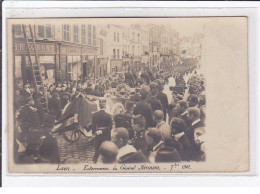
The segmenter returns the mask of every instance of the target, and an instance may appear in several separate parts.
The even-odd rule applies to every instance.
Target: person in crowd
[[[131,87],[133,87],[135,82],[132,74],[130,71],[130,69],[128,69],[128,70],[125,74],[125,83]]]
[[[198,107],[198,97],[194,94],[192,94],[189,99],[189,107]]]
[[[95,85],[95,88],[93,92],[92,90],[92,95],[95,96],[101,97],[102,96],[100,91],[98,85]]]
[[[42,100],[42,95],[40,94],[36,94],[34,98],[35,100],[35,107],[37,110],[38,116],[39,114],[40,124],[42,125],[44,121],[44,108],[41,102]]]
[[[127,129],[129,134],[129,138],[132,139],[133,139],[134,135],[134,131],[132,125],[132,119],[134,104],[132,101],[128,100],[126,102],[126,112],[124,113],[115,115],[114,119],[115,123],[115,128],[123,127]]]
[[[24,103],[25,99],[24,101],[24,97],[21,93],[20,90],[16,90],[15,93],[14,105],[17,111],[21,106],[23,106],[25,102]]]
[[[62,84],[60,83],[58,83],[56,89],[55,87],[55,92],[59,94],[63,91],[62,86]]]
[[[60,120],[59,119],[61,115],[62,110],[61,109],[61,101],[60,103],[59,95],[56,93],[52,92],[51,98],[49,100],[48,104],[49,112],[54,115],[56,120]]]
[[[149,76],[147,72],[143,71],[140,77],[144,79],[142,80],[144,80],[146,84],[150,84],[150,80]]]
[[[180,118],[173,118],[171,121],[170,125],[171,131],[171,137],[173,137],[165,142],[166,146],[171,147],[173,147],[177,149],[180,155],[182,160],[187,161],[191,160],[190,154],[191,156],[191,144],[188,138],[185,133],[180,138],[176,140],[175,137],[176,134],[179,134],[185,131],[186,129],[186,125],[184,120]]]
[[[29,97],[26,99],[27,103],[27,104],[20,109],[18,119],[19,119],[21,123],[20,128],[22,129],[21,140],[21,141],[25,141],[25,139],[30,129],[31,130],[40,130],[41,123],[40,120],[37,110],[34,105],[35,105],[34,101],[32,97]]]
[[[206,145],[205,147],[205,128],[203,127],[199,127],[194,130],[194,141],[197,147],[198,147],[197,151],[198,151],[194,158],[195,161],[204,161],[206,160],[205,149]]]
[[[187,118],[190,122],[191,123],[184,132],[178,133],[180,134],[175,135],[175,137],[177,140],[185,134],[188,138],[192,146],[194,146],[195,142],[194,141],[194,131],[195,129],[200,127],[204,127],[204,123],[201,121],[200,116],[200,110],[198,108],[192,107],[187,109],[189,110],[188,111]]]
[[[205,106],[206,102],[206,98],[204,94],[202,95],[200,95],[199,98],[198,106],[199,108],[203,106]]]
[[[148,162],[147,158],[146,158],[141,150],[138,150],[138,151],[131,145],[129,145],[129,135],[127,129],[123,128],[116,128],[112,136],[112,141],[118,146],[119,150],[118,149],[117,159],[118,163],[144,163]]]
[[[164,120],[164,115],[163,111],[159,110],[155,110],[157,111],[154,111],[154,117],[156,125],[156,128],[160,131],[162,138],[163,141],[165,141],[171,138],[171,132],[170,127]]]
[[[117,160],[118,160],[123,156],[129,153],[136,152],[136,150],[133,146],[128,144],[129,138],[129,134],[126,128],[120,127],[121,128],[117,128],[113,131],[112,138],[112,142],[114,142],[117,146],[119,150],[118,149]]]
[[[163,110],[162,104],[161,103],[156,97],[158,92],[157,89],[158,85],[152,82],[150,85],[151,91],[151,95],[147,100],[147,102],[151,105],[152,109],[153,112],[157,110]]]
[[[118,148],[116,144],[111,141],[105,141],[101,144],[100,149],[100,154],[102,157],[102,162],[105,164],[115,163],[116,162],[116,158],[118,153]]]
[[[150,128],[146,131],[145,136],[145,138],[147,143],[149,147],[150,152],[149,159],[150,162],[154,162],[155,161],[156,151],[163,147],[164,146],[164,142],[162,141],[161,132],[156,128]]]
[[[176,148],[172,147],[166,147],[164,141],[162,141],[161,134],[159,130],[155,128],[150,128],[146,133],[146,140],[148,144],[151,148],[151,153],[149,156],[149,161],[152,163],[159,162],[163,163],[168,162],[177,162],[181,161],[181,158]]]
[[[175,117],[176,117],[180,118],[184,120],[187,126],[190,124],[190,120],[187,117],[187,113],[188,113],[187,109],[188,107],[188,103],[184,100],[179,100],[176,105],[176,108],[172,110],[172,112],[170,116],[170,120]]]
[[[57,164],[60,163],[60,157],[59,152],[58,143],[55,137],[54,137],[48,132],[46,132],[42,135],[41,140],[42,138],[42,142],[39,148],[39,155],[41,158],[43,162],[53,163]]]
[[[112,139],[111,138],[112,120],[111,116],[107,113],[105,112],[106,106],[106,101],[104,100],[100,100],[99,102],[100,110],[94,113],[93,112],[92,121],[92,132],[95,136],[95,153],[93,158],[93,162],[96,163],[100,154],[99,150],[100,146],[104,141]]]
[[[167,96],[163,91],[163,85],[159,85],[158,88],[159,86],[159,92],[156,97],[160,102],[162,106],[164,114],[164,121],[166,121],[166,117],[168,105],[169,105],[168,101],[168,97]]]
[[[133,122],[134,137],[132,141],[132,145],[138,150],[142,150],[142,151],[147,158],[149,156],[149,152],[148,145],[145,138],[145,134],[146,130],[145,125],[145,119],[142,115],[138,115],[134,117]]]
[[[146,102],[146,101],[148,94],[146,90],[145,89],[141,89],[140,93],[141,95],[142,101],[136,103],[136,105],[133,111],[133,114],[136,115],[140,114],[144,116],[146,123],[146,128],[155,126],[155,124],[153,118],[153,113],[151,105]]]

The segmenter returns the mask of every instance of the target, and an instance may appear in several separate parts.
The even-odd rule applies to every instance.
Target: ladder
[[[45,113],[47,113],[48,112],[47,99],[46,93],[43,82],[42,77],[40,70],[39,58],[36,47],[35,41],[35,37],[33,33],[32,27],[29,23],[28,29],[26,25],[22,25],[23,33],[25,41],[27,46],[27,50],[28,54],[29,62],[32,68],[34,82],[34,86],[37,93],[38,92],[40,87],[44,88],[43,89],[43,97],[41,103],[43,107]],[[33,47],[32,47],[30,51],[29,38],[30,40],[31,38]],[[32,56],[34,56],[34,61],[32,57]],[[26,34],[29,33],[29,36]]]

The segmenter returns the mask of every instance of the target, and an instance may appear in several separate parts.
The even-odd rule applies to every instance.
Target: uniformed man
[[[104,141],[112,139],[111,138],[112,120],[112,119],[110,115],[109,114],[105,112],[106,106],[106,101],[102,99],[102,100],[99,101],[100,110],[94,113],[93,112],[92,129],[92,133],[95,134],[95,153],[93,158],[93,162],[96,163],[98,158],[100,154],[99,149],[100,146]]]

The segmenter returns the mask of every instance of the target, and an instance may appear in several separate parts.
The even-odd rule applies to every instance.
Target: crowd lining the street
[[[169,63],[151,68],[147,67],[133,68],[121,73],[112,73],[98,78],[90,77],[86,80],[68,81],[42,86],[36,91],[30,82],[22,86],[18,86],[15,91],[14,106],[16,117],[14,156],[17,163],[59,163],[71,161],[60,161],[57,141],[51,132],[55,125],[64,121],[64,115],[68,109],[68,104],[72,104],[77,98],[85,98],[99,107],[84,115],[89,122],[87,126],[79,126],[84,134],[91,133],[95,143],[95,153],[92,162],[115,163],[176,162],[187,161],[205,161],[205,108],[206,104],[205,95],[205,85],[203,75],[198,73],[197,64],[184,64],[174,65]],[[108,101],[113,98],[120,100],[108,107]],[[172,95],[170,100],[164,90],[168,86]],[[174,79],[175,85],[169,86],[169,79]],[[78,115],[69,115],[75,118],[74,122],[78,122]],[[43,98],[47,99],[46,107],[44,107]]]

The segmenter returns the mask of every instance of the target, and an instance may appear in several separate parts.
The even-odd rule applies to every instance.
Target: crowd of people
[[[51,129],[59,122],[66,109],[68,104],[80,96],[92,100],[98,99],[98,110],[87,116],[91,122],[87,127],[83,127],[84,133],[91,131],[95,142],[95,153],[92,162],[115,163],[174,162],[187,161],[205,161],[205,108],[206,104],[205,97],[205,89],[203,75],[197,73],[196,65],[180,65],[164,64],[157,67],[130,68],[125,72],[113,73],[97,78],[90,78],[86,80],[60,82],[56,84],[45,85],[37,90],[34,89],[33,84],[27,83],[22,88],[18,86],[15,92],[14,106],[16,115],[15,150],[16,163],[39,163],[43,162],[60,163],[59,152],[57,141],[51,133]],[[108,109],[108,100],[113,97],[121,100]],[[171,94],[171,99],[165,92],[165,87],[169,87]],[[169,79],[174,79],[175,83],[173,87],[169,85]]]

